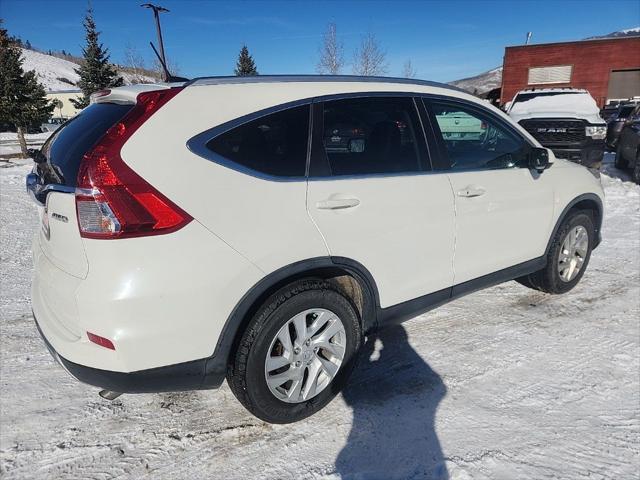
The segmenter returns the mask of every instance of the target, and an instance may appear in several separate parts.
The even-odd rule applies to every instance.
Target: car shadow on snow
[[[343,479],[374,480],[409,479],[413,478],[443,480],[449,478],[439,440],[435,431],[435,416],[438,405],[446,394],[446,388],[440,377],[415,351],[409,344],[406,330],[400,325],[386,328],[378,332],[364,345],[359,364],[343,394],[345,402],[353,408],[353,424],[346,444],[339,454],[335,465],[336,471]]]

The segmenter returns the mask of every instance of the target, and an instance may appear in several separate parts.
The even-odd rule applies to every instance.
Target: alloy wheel
[[[346,346],[346,333],[343,323],[337,315],[329,310],[318,308],[306,310],[294,316],[281,327],[272,341],[265,360],[265,377],[268,388],[275,397],[287,403],[299,403],[311,399],[327,388],[338,372],[344,359]]]
[[[558,273],[562,281],[567,282],[571,281],[577,276],[581,269],[587,256],[589,240],[587,230],[582,225],[578,225],[570,230],[567,234],[562,244],[557,263]]]

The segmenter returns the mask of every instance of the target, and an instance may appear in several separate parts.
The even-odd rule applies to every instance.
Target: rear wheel
[[[592,218],[588,212],[576,211],[568,216],[554,237],[546,259],[546,267],[530,275],[516,279],[522,284],[531,288],[549,293],[558,294],[567,292],[576,286],[582,277],[585,271],[589,261],[595,236],[595,230]]]
[[[360,321],[357,312],[350,300],[334,286],[321,280],[308,280],[295,283],[281,290],[265,302],[253,318],[243,335],[228,370],[227,380],[235,396],[249,411],[262,420],[273,423],[292,423],[313,414],[329,403],[345,384],[352,370],[361,341]]]

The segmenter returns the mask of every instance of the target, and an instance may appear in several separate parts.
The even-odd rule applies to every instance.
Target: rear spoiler
[[[138,95],[143,92],[152,91],[163,90],[183,85],[183,83],[175,83],[171,84],[167,83],[161,84],[139,84],[109,89],[100,90],[91,94],[90,99],[90,104],[101,103],[129,104],[133,105],[136,103]]]

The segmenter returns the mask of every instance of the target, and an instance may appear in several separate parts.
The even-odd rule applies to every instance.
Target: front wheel
[[[546,267],[530,275],[517,279],[521,284],[534,289],[554,294],[566,293],[577,285],[586,270],[590,257],[595,237],[595,230],[592,217],[589,213],[582,211],[577,211],[570,214],[556,233],[549,249],[546,260]]]
[[[361,332],[358,314],[350,300],[334,286],[321,280],[304,280],[286,287],[275,294],[260,307],[244,333],[228,368],[227,380],[235,396],[249,411],[262,420],[272,423],[292,423],[313,414],[328,404],[343,387],[352,371],[361,342]]]

